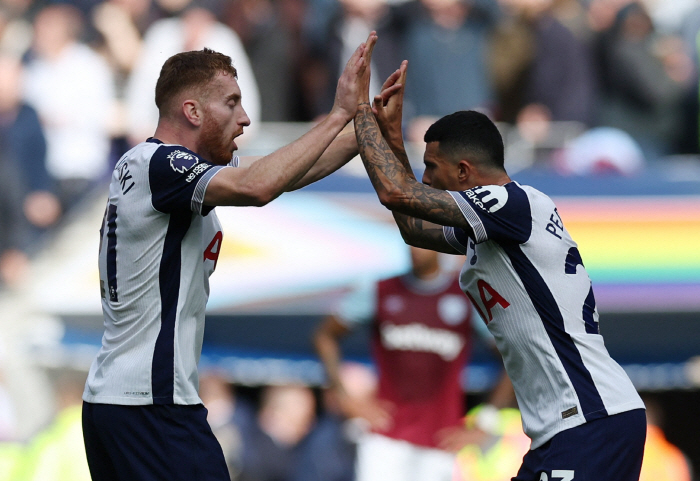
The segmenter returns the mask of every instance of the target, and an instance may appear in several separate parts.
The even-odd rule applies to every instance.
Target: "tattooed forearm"
[[[442,227],[422,220],[399,213],[393,212],[394,218],[404,240],[408,244],[417,247],[429,249],[451,254],[458,254],[444,237]]]
[[[380,196],[385,192],[391,192],[396,189],[407,175],[406,169],[396,157],[382,135],[370,107],[365,104],[359,104],[355,119],[355,131],[360,154],[374,188]]]
[[[463,215],[449,193],[445,191],[432,188],[416,181],[412,174],[406,157],[405,162],[400,161],[382,136],[374,115],[368,106],[360,105],[355,117],[355,130],[360,154],[371,181],[384,205],[393,211],[426,220],[436,224],[454,226],[471,230]]]

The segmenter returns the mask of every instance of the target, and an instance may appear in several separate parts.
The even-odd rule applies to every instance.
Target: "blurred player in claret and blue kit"
[[[83,396],[83,431],[92,480],[230,480],[223,453],[207,422],[207,412],[199,396],[197,366],[201,352],[209,277],[215,269],[223,237],[214,206],[263,206],[286,191],[297,189],[334,172],[358,153],[354,134],[340,134],[355,114],[358,83],[356,78],[365,60],[365,43],[358,47],[338,80],[335,104],[327,116],[302,137],[268,156],[248,159],[235,156],[236,139],[250,122],[243,107],[245,96],[236,83],[237,73],[229,57],[207,49],[176,54],[164,63],[157,85],[155,100],[159,110],[159,122],[154,136],[134,147],[119,160],[113,174],[101,234],[99,266],[105,329],[101,348],[89,372]]]
[[[504,148],[500,133],[489,117],[474,111],[460,111],[437,120],[426,132],[423,184],[415,179],[403,147],[400,110],[391,104],[402,101],[402,94],[385,90],[370,106],[368,89],[370,73],[367,67],[359,78],[360,90],[355,126],[361,156],[381,203],[391,210],[406,242],[415,246],[467,257],[460,275],[460,287],[472,301],[495,338],[521,410],[524,430],[533,442],[514,481],[638,481],[641,466],[646,432],[644,404],[623,369],[609,356],[600,333],[593,289],[582,259],[551,199],[541,192],[511,180],[504,167]],[[404,62],[385,84],[385,89],[403,85],[408,64]],[[369,41],[369,58],[376,36]]]
[[[441,268],[439,254],[435,251],[411,247],[411,271],[402,275],[371,283],[360,283],[319,326],[315,335],[315,346],[327,374],[330,391],[348,418],[362,418],[368,422],[371,432],[361,437],[358,444],[355,481],[452,481],[455,463],[455,452],[469,442],[478,442],[487,437],[483,422],[478,429],[467,430],[464,424],[465,404],[462,373],[469,360],[475,335],[484,333],[485,327],[460,289],[455,272]],[[339,340],[359,324],[371,325],[372,357],[378,373],[376,396],[354,396],[343,382],[340,363],[341,353]],[[506,376],[502,376],[483,411],[508,406],[513,400],[512,389]],[[494,341],[487,331],[484,335],[489,346]]]

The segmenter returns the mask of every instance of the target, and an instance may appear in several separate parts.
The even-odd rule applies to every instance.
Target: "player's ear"
[[[200,103],[196,100],[189,99],[182,102],[182,110],[185,117],[192,125],[199,127],[202,123],[202,109]]]
[[[464,184],[468,183],[469,179],[473,177],[475,173],[474,166],[468,159],[461,159],[457,165],[457,173],[460,184]]]

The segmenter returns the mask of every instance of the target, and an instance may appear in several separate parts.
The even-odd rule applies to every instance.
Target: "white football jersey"
[[[166,145],[155,139],[150,139],[127,152],[116,165],[109,188],[109,199],[100,233],[99,270],[105,331],[100,349],[90,369],[83,396],[87,402],[128,405],[161,404],[199,404],[197,366],[201,352],[204,327],[205,308],[209,293],[208,279],[215,268],[223,237],[221,226],[212,207],[203,205],[204,193],[211,178],[224,167],[211,164],[180,145]]]
[[[446,240],[467,258],[460,275],[460,286],[475,305],[494,337],[515,390],[525,432],[532,440],[531,449],[535,449],[563,430],[609,415],[645,407],[625,371],[609,356],[599,331],[598,316],[592,286],[577,247],[565,228],[553,200],[535,189],[512,182],[502,186],[494,185],[473,188],[463,192],[450,192],[473,230],[475,238],[469,238],[461,228],[444,227]]]

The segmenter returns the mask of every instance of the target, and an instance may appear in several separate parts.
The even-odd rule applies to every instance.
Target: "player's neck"
[[[155,132],[154,137],[166,144],[174,144],[181,145],[194,152],[197,153],[198,144],[197,143],[196,133],[188,129],[184,128],[178,124],[167,120],[161,119],[159,122]]]
[[[512,181],[506,172],[500,171],[493,172],[483,175],[479,175],[469,179],[470,181],[468,186],[461,190],[466,190],[471,188],[488,185],[498,185],[502,186],[507,184]]]

